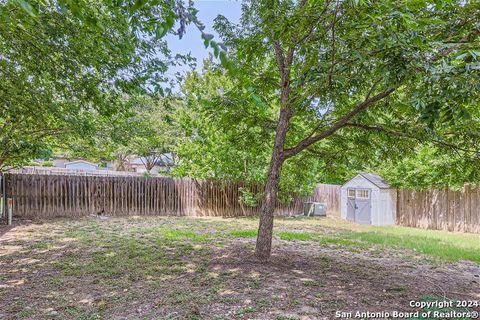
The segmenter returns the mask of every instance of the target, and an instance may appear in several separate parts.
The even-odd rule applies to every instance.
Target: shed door
[[[346,215],[347,220],[352,221],[352,222],[355,221],[355,189],[347,189],[347,217]]]
[[[371,194],[370,190],[366,189],[356,189],[355,196],[355,222],[363,224],[371,224]]]

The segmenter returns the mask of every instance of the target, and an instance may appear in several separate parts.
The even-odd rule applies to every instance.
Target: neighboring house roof
[[[171,153],[167,153],[160,155],[160,156],[155,163],[155,165],[160,166],[173,166],[174,164]],[[144,162],[146,162],[145,157],[137,157],[128,162],[132,165],[144,165]]]
[[[77,160],[75,161],[67,162],[64,164],[65,166],[68,165],[80,163],[91,165],[97,167],[98,167],[98,165],[94,163],[88,161],[82,160]]]
[[[387,189],[391,187],[390,186],[383,178],[376,174],[372,173],[366,173],[362,172],[358,174],[363,177],[372,183],[379,188],[383,189]]]

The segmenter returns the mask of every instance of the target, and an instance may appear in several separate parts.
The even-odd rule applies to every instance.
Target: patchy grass
[[[298,232],[284,231],[282,231],[277,233],[280,239],[283,240],[291,241],[296,240],[304,241],[308,241],[318,237],[318,236],[312,233]]]
[[[384,227],[362,226],[340,222],[342,226],[337,233],[332,236],[322,238],[321,242],[336,244],[346,246],[350,245],[355,246],[377,245],[412,250],[416,252],[439,258],[446,261],[453,261],[468,260],[480,263],[480,235],[445,232],[445,231],[426,230],[395,226]]]
[[[319,241],[320,244],[333,245],[345,247],[355,247],[359,249],[366,249],[376,246],[409,250],[443,260],[453,262],[463,260],[467,260],[480,263],[480,235],[420,229],[396,226],[380,227],[354,224],[346,221],[335,219],[312,219],[299,218],[295,219],[277,219],[276,224],[277,229],[273,235],[285,241]],[[230,231],[229,235],[236,238],[254,238],[258,235],[256,229],[237,229]],[[257,220],[244,219],[249,222],[248,228],[256,224]],[[295,229],[308,227],[308,232]],[[282,230],[284,229],[293,229],[295,230]]]
[[[362,243],[407,249],[410,249],[420,253],[440,258],[447,261],[451,261],[468,260],[480,263],[480,239],[474,242],[475,237],[471,237],[467,235],[451,237],[446,236],[444,231],[442,237],[438,234],[434,234],[417,235],[418,231],[397,229],[382,230],[367,232],[352,232],[339,235],[345,246],[346,241],[352,240],[352,245],[359,242]]]
[[[194,231],[190,230],[179,230],[169,229],[165,229],[163,230],[159,230],[160,236],[168,240],[182,240],[201,241],[205,241],[209,239],[211,235],[207,234],[200,234]]]
[[[319,240],[321,244],[326,244],[342,246],[350,246],[362,248],[367,248],[375,246],[412,250],[418,253],[427,255],[451,262],[463,260],[468,260],[480,263],[480,235],[474,234],[446,232],[447,231],[427,230],[398,226],[376,227],[376,226],[353,224],[343,220],[333,219],[317,219],[311,223],[318,228],[325,228],[322,233],[314,232],[307,233],[303,232],[298,232],[298,238],[304,237],[304,239],[294,239],[287,236],[282,237],[282,232],[279,233],[281,240]],[[281,227],[296,227],[309,224],[304,218],[293,220],[283,219],[278,225]],[[286,231],[287,234],[292,232]]]
[[[232,230],[230,233],[231,236],[238,238],[252,238],[257,237],[257,230]]]
[[[479,264],[458,262],[463,259],[479,263],[480,241],[478,236],[395,227],[378,228],[351,224],[333,219],[275,219],[272,262],[260,264],[252,255],[258,221],[254,219],[196,219],[172,217],[135,217],[131,218],[64,220],[19,225],[0,236],[0,296],[0,319],[100,319],[119,318],[142,319],[270,319],[333,318],[336,310],[362,309],[371,311],[406,310],[409,300],[432,296],[442,296],[450,291],[474,296],[480,270]],[[433,265],[424,257],[437,257],[438,261]],[[463,297],[449,294],[450,299],[459,299]]]

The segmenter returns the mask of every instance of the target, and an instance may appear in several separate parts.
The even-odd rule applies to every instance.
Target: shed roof
[[[383,189],[387,189],[391,187],[390,186],[383,178],[376,174],[372,173],[366,173],[362,172],[358,174],[363,177],[372,183],[379,188]]]

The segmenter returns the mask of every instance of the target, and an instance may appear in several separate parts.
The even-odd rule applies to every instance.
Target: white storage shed
[[[378,226],[385,225],[392,225],[395,224],[397,190],[393,188],[378,175],[371,173],[360,173],[344,184],[341,188],[341,214],[342,218],[356,223],[376,225]]]

